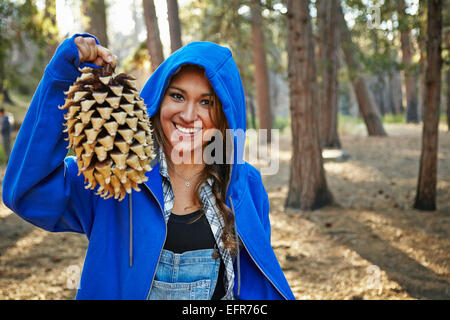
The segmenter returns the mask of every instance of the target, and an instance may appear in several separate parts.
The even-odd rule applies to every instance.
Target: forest
[[[89,32],[118,57],[117,71],[134,75],[139,90],[170,53],[193,41],[210,41],[229,48],[238,66],[245,90],[247,129],[266,129],[268,144],[274,147],[264,156],[246,160],[262,172],[272,162],[278,163],[277,172],[261,175],[270,200],[271,243],[296,299],[369,299],[417,299],[450,300],[450,0],[89,0],[6,0],[0,2],[0,103],[11,124],[11,149],[47,65],[61,42],[77,33]],[[82,235],[71,233],[50,233],[25,222],[2,203],[0,207],[0,299],[74,299],[88,241]],[[0,174],[3,179],[10,155],[3,138],[0,153]]]

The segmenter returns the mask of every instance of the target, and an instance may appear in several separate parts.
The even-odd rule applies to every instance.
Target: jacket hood
[[[233,136],[233,158],[232,173],[229,186],[227,198],[232,194],[234,203],[240,201],[236,198],[240,194],[233,190],[240,190],[237,184],[237,177],[241,178],[244,173],[243,158],[245,140],[246,120],[245,98],[243,86],[239,71],[232,56],[232,52],[227,48],[211,42],[198,41],[192,42],[182,47],[169,56],[155,71],[151,76],[145,85],[140,94],[147,106],[149,117],[153,116],[157,112],[160,107],[164,93],[168,85],[170,79],[178,70],[182,66],[186,64],[193,64],[203,67],[206,75],[215,92],[221,101],[224,113],[226,117]]]

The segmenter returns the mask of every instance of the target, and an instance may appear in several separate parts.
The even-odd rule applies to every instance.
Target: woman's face
[[[172,156],[172,161],[176,162],[173,158],[173,154],[181,155],[191,160],[193,151],[200,150],[210,140],[214,133],[215,126],[211,117],[213,105],[212,104],[212,89],[210,83],[204,75],[202,70],[189,66],[185,66],[179,73],[175,75],[169,85],[161,105],[160,120],[163,132],[169,142],[171,150],[167,150]]]

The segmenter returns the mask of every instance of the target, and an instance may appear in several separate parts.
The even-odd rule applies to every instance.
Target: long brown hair
[[[212,178],[212,192],[216,200],[216,204],[224,222],[223,232],[221,237],[226,249],[230,249],[231,255],[236,254],[236,248],[235,229],[234,224],[235,218],[232,211],[226,204],[226,194],[231,172],[230,164],[226,160],[227,154],[225,138],[229,127],[226,116],[223,111],[222,104],[214,89],[210,97],[210,103],[213,107],[209,110],[211,118],[214,124],[216,129],[220,131],[223,142],[223,150],[224,160],[220,163],[205,164],[205,167],[199,177],[199,181],[195,186],[195,192],[198,202],[202,203],[200,195],[200,187],[208,178]],[[169,166],[173,165],[167,151],[169,148],[169,139],[164,135],[160,119],[161,105],[157,112],[151,118],[152,125],[155,139],[157,144],[166,155],[167,162]],[[198,65],[188,64],[184,64],[169,80],[169,85],[175,74],[182,70],[186,66],[192,67],[202,71],[206,78],[205,70]],[[165,91],[163,97],[167,94]],[[208,144],[213,141],[212,139]]]

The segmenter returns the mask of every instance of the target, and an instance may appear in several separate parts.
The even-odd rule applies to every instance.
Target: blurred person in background
[[[7,114],[4,107],[0,107],[0,122],[2,139],[3,147],[5,154],[6,162],[8,162],[10,153],[10,143],[12,127],[12,119],[11,115]]]

